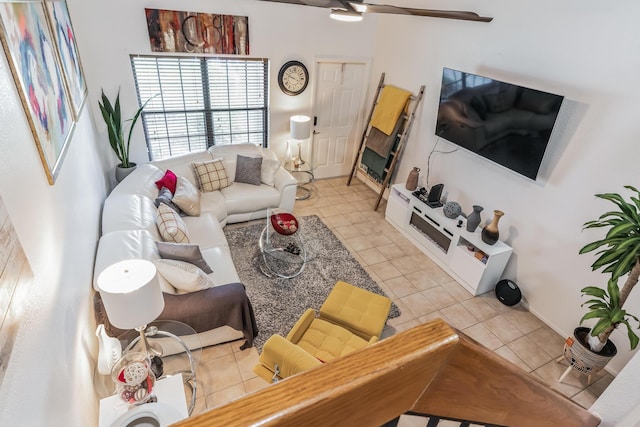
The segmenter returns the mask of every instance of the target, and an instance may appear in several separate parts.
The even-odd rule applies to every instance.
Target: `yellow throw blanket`
[[[371,121],[371,125],[389,136],[392,132],[400,115],[404,110],[411,93],[405,90],[387,84],[382,90],[379,101],[374,110]]]

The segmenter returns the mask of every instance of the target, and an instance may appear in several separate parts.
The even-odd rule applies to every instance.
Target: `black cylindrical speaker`
[[[496,297],[504,304],[508,306],[512,306],[520,302],[522,294],[519,288],[516,283],[510,280],[504,279],[499,281],[496,285],[495,290]]]

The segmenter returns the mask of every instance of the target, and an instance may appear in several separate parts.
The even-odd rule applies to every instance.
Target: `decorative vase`
[[[406,183],[406,188],[407,190],[412,191],[416,190],[419,176],[420,168],[416,167],[412,168],[414,169],[409,173]]]
[[[99,324],[96,330],[96,335],[98,339],[99,346],[98,363],[97,365],[99,373],[103,375],[107,375],[111,373],[113,367],[116,362],[121,357],[122,349],[120,341],[113,337],[108,336],[106,332],[103,324]]]
[[[127,176],[132,172],[134,171],[136,167],[136,163],[130,162],[130,167],[126,168],[123,168],[120,163],[116,166],[115,173],[116,182],[119,183]]]
[[[477,205],[473,205],[473,212],[468,215],[467,220],[466,227],[467,231],[471,232],[475,232],[476,228],[477,228],[481,221],[481,214],[480,214],[484,207]]]
[[[490,224],[487,225],[482,231],[481,235],[483,242],[484,242],[490,245],[494,245],[498,241],[499,237],[498,223],[500,219],[505,213],[499,210],[494,210],[494,216]]]

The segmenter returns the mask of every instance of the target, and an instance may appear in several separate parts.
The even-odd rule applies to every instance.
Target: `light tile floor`
[[[382,336],[389,336],[439,317],[538,378],[548,385],[586,408],[590,407],[613,379],[612,375],[603,371],[595,375],[592,384],[588,387],[586,377],[573,372],[560,384],[557,380],[568,365],[556,362],[562,351],[564,339],[519,305],[511,307],[501,304],[491,292],[475,298],[384,220],[385,205],[383,201],[377,211],[372,211],[377,194],[361,182],[354,179],[351,186],[346,186],[346,177],[315,181],[311,198],[296,202],[295,215],[318,215],[400,308],[402,315],[389,321]],[[270,385],[254,374],[251,368],[257,363],[258,354],[255,348],[239,351],[240,341],[204,348],[198,370],[199,381],[195,414],[221,405]]]

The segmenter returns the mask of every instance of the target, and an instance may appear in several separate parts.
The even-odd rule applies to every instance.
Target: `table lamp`
[[[297,115],[290,117],[290,132],[291,138],[298,144],[298,154],[293,160],[294,167],[297,168],[306,163],[302,158],[301,153],[301,146],[304,140],[308,139],[311,135],[311,118],[303,115]]]
[[[140,333],[140,344],[143,352],[153,356],[162,354],[162,349],[148,343],[145,334],[146,325],[156,319],[164,308],[164,300],[158,279],[155,265],[150,261],[139,259],[131,259],[118,262],[108,267],[98,276],[97,283],[109,321],[116,327],[125,330],[134,329]]]

